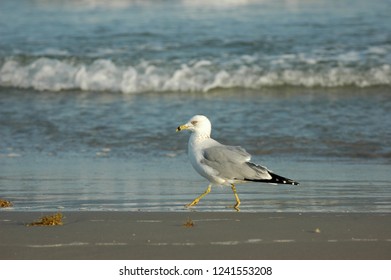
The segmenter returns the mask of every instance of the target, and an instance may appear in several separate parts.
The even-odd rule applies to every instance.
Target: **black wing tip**
[[[299,183],[295,181],[278,175],[270,172],[270,174],[272,177],[271,181],[274,183],[282,184],[299,185]]]
[[[281,184],[295,185],[299,185],[299,182],[293,180],[277,175],[273,173],[268,173],[273,177],[270,179],[245,179],[245,181],[260,182],[268,183]]]

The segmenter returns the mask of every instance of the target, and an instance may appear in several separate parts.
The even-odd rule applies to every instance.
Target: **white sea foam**
[[[251,89],[260,89],[265,87],[286,86],[319,87],[333,87],[354,86],[359,87],[382,86],[391,86],[391,66],[387,63],[361,67],[354,67],[349,64],[357,62],[359,55],[355,51],[338,55],[337,63],[324,63],[328,58],[296,54],[288,54],[275,57],[262,58],[248,55],[225,62],[202,59],[180,64],[171,64],[153,61],[143,61],[133,65],[120,65],[108,59],[98,59],[91,62],[75,62],[71,59],[38,58],[28,63],[23,63],[13,58],[5,60],[0,67],[0,87],[32,88],[38,90],[56,91],[77,89],[85,91],[103,91],[128,93],[147,92],[206,92],[216,89],[244,88]],[[381,52],[381,49],[369,49],[370,52]]]

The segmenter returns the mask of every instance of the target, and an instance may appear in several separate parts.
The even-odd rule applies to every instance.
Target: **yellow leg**
[[[240,200],[237,193],[236,188],[234,184],[231,184],[231,188],[234,194],[236,201],[236,203],[233,208],[237,211],[239,212],[240,211],[239,207],[240,203]]]
[[[207,195],[211,190],[211,186],[213,185],[209,184],[207,188],[203,194],[202,194],[191,202],[191,203],[186,205],[186,207],[189,207],[194,206],[199,203],[200,199]]]

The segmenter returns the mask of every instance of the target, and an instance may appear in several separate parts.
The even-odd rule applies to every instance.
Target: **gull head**
[[[194,133],[205,136],[209,137],[211,133],[211,123],[208,118],[202,115],[195,115],[185,124],[178,126],[176,130],[177,132],[183,130],[189,130]]]

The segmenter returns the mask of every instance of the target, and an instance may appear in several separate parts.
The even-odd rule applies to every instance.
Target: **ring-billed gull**
[[[236,202],[233,208],[239,211],[240,201],[236,189],[235,184],[242,183],[250,181],[255,182],[298,185],[299,183],[293,180],[277,175],[273,173],[265,167],[250,162],[251,155],[239,146],[227,146],[220,143],[210,137],[211,133],[211,123],[207,117],[200,115],[195,115],[187,123],[179,126],[175,131],[190,130],[192,133],[189,139],[188,146],[188,153],[190,161],[195,170],[202,176],[206,178],[210,183],[204,193],[199,196],[192,202],[185,206],[190,207],[196,205],[202,198],[210,192],[213,185],[226,185],[231,186]]]

